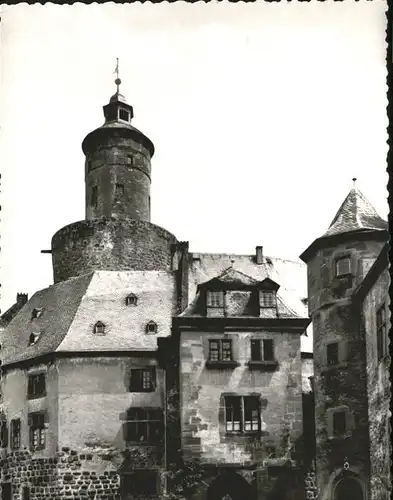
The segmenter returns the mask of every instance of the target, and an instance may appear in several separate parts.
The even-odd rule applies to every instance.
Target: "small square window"
[[[129,155],[127,157],[127,165],[131,167],[134,166],[135,162],[135,160],[133,156]]]
[[[336,275],[337,277],[344,276],[351,274],[351,260],[349,256],[347,256],[336,259]]]
[[[129,122],[130,120],[130,115],[129,111],[128,111],[124,109],[120,108],[119,111],[119,119],[124,121]]]

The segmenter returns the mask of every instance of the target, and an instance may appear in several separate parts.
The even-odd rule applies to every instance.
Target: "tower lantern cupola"
[[[119,64],[117,60],[116,72],[117,76],[115,83],[117,87],[116,93],[110,98],[109,103],[103,107],[105,122],[102,126],[87,135],[82,144],[82,148],[86,157],[85,170],[86,194],[86,219],[96,219],[104,217],[134,219],[150,221],[150,195],[151,173],[151,159],[154,153],[154,146],[149,138],[131,124],[134,114],[133,108],[120,92]]]

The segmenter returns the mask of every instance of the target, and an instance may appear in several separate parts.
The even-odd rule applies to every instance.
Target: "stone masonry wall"
[[[232,332],[226,335],[209,332],[182,332],[180,352],[181,366],[180,377],[181,397],[182,439],[183,452],[186,456],[197,457],[208,463],[235,463],[243,465],[266,461],[278,466],[295,458],[297,444],[302,434],[302,402],[300,340],[299,335],[279,332],[257,332],[257,338],[274,338],[278,367],[276,371],[250,370],[247,363],[250,359],[250,339],[253,334],[249,332]],[[223,400],[223,393],[233,393],[238,395],[257,394],[261,396],[262,412],[262,437],[258,440],[240,436],[230,437],[225,435]],[[205,365],[208,355],[208,338],[223,338],[225,335],[232,339],[235,360],[239,362],[239,366],[232,369],[208,369]]]
[[[59,230],[52,238],[52,258],[55,283],[61,281],[97,270],[106,270],[110,271],[123,270],[171,270],[172,260],[172,252],[171,245],[177,241],[173,235],[165,230],[148,222],[128,219],[102,219],[82,221],[71,224]]]
[[[385,500],[391,487],[390,470],[391,443],[389,425],[389,415],[390,387],[389,370],[390,360],[388,356],[378,361],[377,350],[376,321],[376,312],[384,303],[388,317],[389,284],[390,280],[388,268],[386,269],[377,281],[365,299],[363,305],[363,314],[367,348],[367,370],[368,374],[367,385],[367,390],[369,403],[368,407],[370,442],[371,470],[371,492],[370,500]]]
[[[115,139],[108,136],[95,150],[88,155],[86,162],[86,219],[96,219],[102,217],[120,217],[150,221],[150,188],[151,178],[150,155],[147,149],[131,139],[119,137]],[[97,205],[92,205],[91,194],[93,186],[97,186]],[[123,193],[116,193],[116,184],[120,184],[125,188]]]
[[[354,311],[351,302],[351,293],[362,281],[366,272],[381,250],[383,242],[352,241],[330,248],[320,249],[308,264],[308,284],[309,310],[313,323],[316,438],[316,473],[321,500],[331,498],[335,475],[343,466],[346,456],[366,488],[369,482],[369,450],[366,381],[367,372],[366,367],[365,338],[359,327],[359,311]],[[339,406],[348,408],[348,423],[351,428],[345,439],[332,437],[329,428],[329,412]],[[343,279],[335,278],[335,259],[347,255],[351,258],[352,277]],[[331,342],[340,342],[340,363],[335,366],[327,366],[327,345]]]

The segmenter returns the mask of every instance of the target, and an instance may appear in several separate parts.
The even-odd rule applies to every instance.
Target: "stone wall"
[[[362,281],[366,272],[379,253],[384,243],[375,241],[352,241],[330,248],[320,249],[308,264],[308,283],[309,311],[313,321],[315,408],[316,430],[317,478],[322,500],[331,497],[332,478],[337,470],[343,467],[345,457],[353,464],[363,483],[367,485],[369,481],[369,452],[367,400],[366,391],[367,377],[365,343],[365,337],[360,328],[359,311],[354,310],[351,301],[352,292]],[[348,407],[348,424],[350,429],[344,438],[332,438],[329,429],[333,408]],[[335,259],[350,255],[352,276],[341,278],[335,277]],[[337,366],[328,367],[327,362],[327,345],[331,342],[340,342],[340,361]]]
[[[367,382],[369,427],[370,439],[371,473],[371,492],[370,500],[385,500],[391,487],[390,472],[390,465],[391,445],[389,423],[389,402],[391,396],[389,370],[390,360],[387,354],[383,359],[378,360],[377,349],[376,322],[376,311],[385,303],[386,311],[388,316],[389,285],[390,279],[388,268],[386,269],[379,278],[365,299],[363,305],[363,314],[367,348],[367,369],[368,375]],[[386,330],[389,331],[389,323]]]
[[[177,240],[172,234],[163,229],[148,222],[128,219],[106,219],[101,219],[76,222],[59,230],[52,238],[52,258],[55,283],[96,270],[121,271],[134,270],[171,270],[172,262],[172,246]]]
[[[275,352],[279,367],[274,371],[251,370],[247,364],[250,359],[250,340],[253,334],[241,331],[223,335],[211,332],[181,332],[180,361],[180,396],[182,427],[182,445],[184,456],[199,457],[205,462],[221,464],[230,463],[244,465],[271,460],[274,465],[280,465],[296,457],[296,445],[302,434],[302,396],[300,346],[300,335],[280,332],[257,332],[257,338],[275,338]],[[258,394],[261,398],[262,436],[255,438],[240,436],[225,436],[223,395],[229,393],[240,395]],[[205,364],[208,357],[208,338],[232,338],[235,359],[240,365],[230,369],[208,369]]]
[[[151,176],[150,155],[148,150],[133,140],[120,137],[115,139],[106,136],[101,144],[94,149],[87,157],[86,164],[86,219],[95,219],[103,217],[120,217],[150,221],[150,192]],[[93,206],[91,196],[93,186],[97,186],[97,204]],[[116,193],[116,184],[121,184],[125,190],[122,194]]]

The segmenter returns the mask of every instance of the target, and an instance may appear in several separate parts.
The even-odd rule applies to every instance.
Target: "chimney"
[[[261,264],[263,263],[263,247],[261,246],[256,246],[256,264],[260,265]]]
[[[19,309],[23,307],[27,302],[28,300],[28,294],[22,293],[17,293],[17,295],[16,302],[19,308]]]

